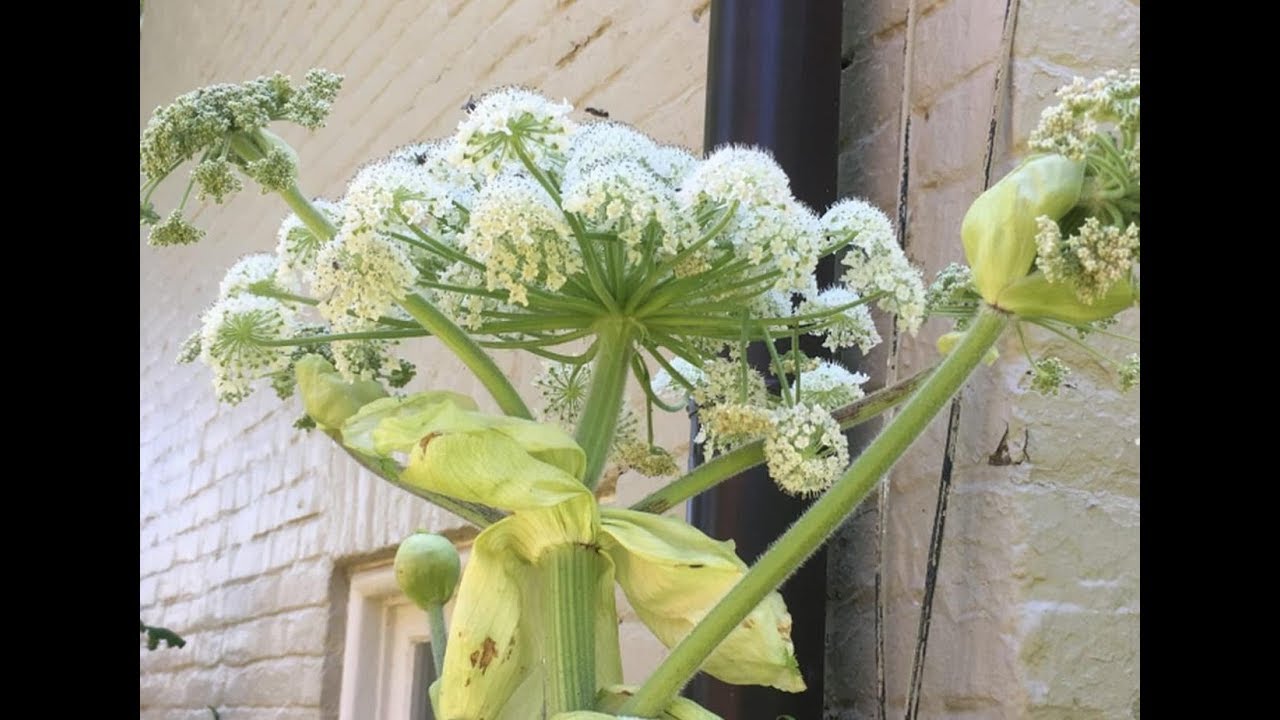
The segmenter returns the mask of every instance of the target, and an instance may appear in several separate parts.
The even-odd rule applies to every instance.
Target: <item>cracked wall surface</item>
[[[1056,399],[1029,392],[1028,364],[1015,336],[1003,339],[997,365],[979,370],[961,394],[961,416],[947,523],[924,671],[920,718],[1137,718],[1139,703],[1139,390],[1120,395],[1114,374],[1081,349],[1048,333],[1028,332],[1030,353],[1059,355],[1077,370]],[[897,207],[904,163],[907,169],[905,246],[930,278],[949,262],[963,260],[958,228],[969,203],[981,192],[992,103],[997,121],[992,162],[993,182],[1013,167],[1053,90],[1073,76],[1138,66],[1139,4],[1122,0],[1020,0],[1009,53],[1001,46],[1004,14],[1017,0],[895,0],[872,3],[845,2],[840,192],[867,197],[892,215]],[[885,679],[888,717],[905,712],[947,423],[945,412],[893,471],[884,523]],[[827,719],[878,718],[874,645],[876,502],[862,506],[833,543],[829,564]],[[930,320],[917,338],[904,338],[894,359],[902,378],[936,361],[935,339],[949,326]],[[1102,338],[1091,341],[1112,358],[1137,350],[1121,340]],[[1114,330],[1137,337],[1139,312],[1131,309]],[[884,374],[891,358],[883,348],[867,360]],[[994,95],[996,69],[1006,67],[1001,92]]]

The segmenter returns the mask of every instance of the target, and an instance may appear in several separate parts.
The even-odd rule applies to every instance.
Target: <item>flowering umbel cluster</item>
[[[623,407],[614,458],[619,464],[653,474],[675,472],[669,455],[652,446],[653,407],[679,411],[690,392],[698,399],[709,454],[768,437],[780,484],[799,495],[819,491],[839,473],[848,451],[828,434],[783,428],[803,409],[808,417],[859,397],[864,379],[830,362],[819,367],[794,348],[774,371],[788,380],[780,392],[765,392],[762,378],[740,359],[747,343],[820,335],[829,351],[855,347],[865,352],[881,341],[868,310],[872,304],[896,314],[900,325],[913,333],[925,315],[925,286],[896,243],[892,225],[882,212],[861,200],[843,200],[820,217],[792,195],[787,176],[765,150],[726,145],[700,160],[681,148],[662,145],[628,126],[611,122],[576,123],[569,107],[520,88],[504,88],[477,100],[452,137],[408,146],[361,168],[338,202],[314,201],[317,218],[285,217],[273,260],[263,256],[232,272],[218,303],[205,316],[199,357],[213,369],[220,398],[234,403],[247,395],[254,379],[286,374],[301,345],[321,349],[347,379],[407,379],[407,366],[386,356],[395,343],[416,331],[401,305],[413,295],[438,308],[484,347],[529,351],[556,363],[542,383],[547,419],[566,425],[576,422],[598,354],[618,357],[645,392],[645,438],[638,437],[638,416]],[[337,87],[330,75],[314,72],[297,92],[280,75],[239,86],[216,86],[184,97],[158,112],[143,137],[143,169],[153,178],[199,156],[194,178],[206,196],[219,200],[239,185],[235,171],[260,179],[234,139],[264,137],[266,122],[284,118],[314,128]],[[831,287],[819,287],[814,274],[820,257],[843,252],[844,275]],[[195,240],[200,232],[184,224],[152,241]],[[236,344],[209,345],[208,338],[236,337]],[[599,330],[611,322],[621,329],[607,338]]]
[[[297,160],[290,149],[264,128],[273,121],[290,121],[309,129],[321,128],[340,87],[342,77],[317,68],[308,72],[301,88],[295,88],[289,78],[280,73],[241,84],[221,84],[205,87],[177,98],[173,103],[157,110],[143,133],[140,145],[140,168],[146,179],[141,189],[141,223],[153,226],[148,242],[158,246],[196,243],[204,233],[186,221],[182,213],[193,186],[200,201],[210,197],[219,204],[244,186],[236,170],[260,183],[264,192],[285,190],[295,181]],[[183,163],[197,160],[181,205],[162,220],[149,199],[156,188]]]

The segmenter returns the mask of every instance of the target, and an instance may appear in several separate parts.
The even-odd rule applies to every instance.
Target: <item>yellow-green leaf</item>
[[[400,398],[388,397],[365,405],[342,425],[343,442],[348,447],[371,455],[385,457],[394,452],[408,452],[426,433],[417,431],[418,427],[431,422],[442,413],[455,410],[474,410],[476,406],[472,399],[463,395],[446,391],[427,391]]]
[[[601,511],[601,543],[616,565],[618,580],[641,621],[669,648],[679,643],[748,569],[733,551],[732,543],[716,541],[679,519],[626,510],[606,508]],[[780,595],[776,591],[765,598],[710,656],[701,669],[727,683],[768,685],[789,692],[802,692],[806,687],[798,667],[791,638],[791,618]]]
[[[1137,300],[1132,285],[1126,281],[1115,283],[1103,297],[1091,305],[1081,302],[1071,282],[1051,283],[1038,271],[1014,282],[1000,292],[995,305],[1024,318],[1045,318],[1058,320],[1072,324],[1080,324],[1110,317],[1134,305]]]
[[[488,527],[477,536],[459,588],[454,613],[451,619],[439,694],[439,714],[442,720],[472,720],[496,717],[535,665],[531,637],[536,625],[536,614],[524,612],[521,589],[531,582],[530,567],[507,550],[510,518]]]
[[[321,356],[312,354],[299,359],[295,365],[295,375],[305,411],[316,423],[320,429],[330,431],[340,429],[346,420],[357,413],[363,406],[388,395],[381,385],[375,381],[346,382],[328,361]]]

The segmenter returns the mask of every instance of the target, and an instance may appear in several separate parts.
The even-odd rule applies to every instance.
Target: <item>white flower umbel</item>
[[[295,321],[293,312],[280,301],[246,294],[239,294],[219,301],[203,315],[200,337],[200,359],[213,371],[215,392],[221,401],[235,405],[251,393],[255,382],[288,369],[293,348],[286,346],[268,346],[263,343],[290,338],[294,333]]]
[[[1138,225],[1131,223],[1124,229],[1111,225],[1104,225],[1095,217],[1088,217],[1070,237],[1063,238],[1058,224],[1047,216],[1037,217],[1037,265],[1050,283],[1058,283],[1071,281],[1081,302],[1092,305],[1105,295],[1115,283],[1128,278],[1139,255],[1140,241]]]
[[[532,381],[543,401],[543,419],[571,429],[580,415],[590,386],[591,368],[590,364],[574,365],[546,360],[543,364],[543,372]]]
[[[268,253],[259,253],[244,256],[229,269],[219,286],[219,298],[228,298],[251,292],[254,287],[260,288],[272,286],[275,282],[278,271],[278,261],[276,256]]]
[[[802,403],[792,407],[776,410],[773,414],[773,423],[764,440],[764,451],[770,476],[781,489],[794,496],[808,497],[821,493],[831,485],[849,463],[847,443],[837,423],[827,410],[816,404]]]
[[[692,396],[701,408],[728,402],[740,402],[764,407],[768,396],[764,377],[756,370],[735,359],[713,358],[706,362],[701,371],[701,376],[695,386]]]
[[[573,182],[566,182],[563,191],[563,210],[580,214],[592,229],[617,235],[627,249],[627,261],[638,265],[646,255],[654,256],[652,245],[646,242],[646,232],[657,234],[662,239],[655,244],[661,249],[661,256],[671,256],[695,239],[695,230],[687,214],[680,212],[673,190],[637,161],[628,159],[619,159],[609,162],[603,162],[577,173]]]
[[[349,314],[362,319],[373,320],[387,313],[402,298],[417,277],[417,270],[405,245],[385,236],[371,231],[352,233],[344,226],[336,238],[321,248],[317,255],[316,272],[313,291],[319,301],[318,310],[331,324],[340,325]]]
[[[479,100],[466,118],[459,124],[450,153],[450,161],[462,168],[473,168],[487,175],[497,175],[508,164],[519,164],[516,146],[517,142],[536,165],[543,168],[561,165],[573,123],[567,116],[573,107],[567,103],[555,103],[540,95],[521,88],[509,87],[489,93]]]
[[[680,198],[687,207],[725,206],[736,200],[743,206],[783,205],[792,199],[788,178],[782,169],[768,152],[758,148],[728,144],[717,149],[696,166],[681,185]]]
[[[882,341],[875,326],[867,303],[846,307],[860,299],[858,295],[845,287],[834,286],[803,300],[796,313],[802,315],[823,313],[842,307],[846,308],[822,322],[823,328],[817,332],[824,336],[823,346],[833,351],[856,346],[863,353],[868,352]]]
[[[1074,160],[1084,160],[1097,140],[1099,130],[1110,124],[1124,135],[1137,135],[1140,123],[1140,69],[1132,69],[1124,73],[1110,71],[1103,76],[1089,81],[1079,77],[1057,91],[1060,103],[1043,111],[1038,125],[1031,135],[1029,144],[1032,149],[1048,153],[1058,153]],[[1130,157],[1126,157],[1131,174],[1137,175],[1140,161],[1135,143]]]
[[[773,420],[770,411],[763,407],[741,403],[732,402],[699,408],[700,430],[694,442],[703,444],[706,457],[710,458],[717,454],[727,452],[764,437],[773,428]]]
[[[729,236],[740,254],[752,264],[778,271],[780,275],[772,287],[776,291],[804,291],[812,286],[814,273],[822,246],[822,234],[819,219],[812,211],[797,201],[789,199],[779,204],[744,206],[737,214]]]
[[[674,189],[680,186],[681,181],[699,160],[682,148],[660,145],[644,134],[627,125],[615,122],[593,122],[577,127],[570,137],[568,154],[564,169],[564,182],[566,186],[575,183],[586,169],[620,160],[627,160],[638,163],[663,182]]]
[[[434,238],[448,242],[462,225],[463,220],[447,187],[430,175],[424,167],[412,162],[394,159],[367,165],[352,180],[343,201],[344,210],[343,227],[352,233],[401,231],[407,233],[406,223],[419,226]]]
[[[295,290],[311,286],[314,280],[318,253],[325,240],[318,236],[300,220],[296,214],[290,213],[282,222],[277,235],[276,255],[278,262],[277,279],[283,287]],[[341,221],[343,213],[341,205],[321,199],[315,199],[312,204],[332,222],[336,224]]]
[[[803,372],[800,383],[792,383],[793,397],[797,397],[797,402],[801,401],[816,404],[828,410],[834,410],[859,400],[865,395],[861,386],[869,380],[869,376],[863,373],[852,373],[841,364],[828,360],[822,360],[815,369]]]
[[[527,305],[527,288],[536,285],[557,291],[569,276],[582,271],[582,260],[572,240],[571,230],[560,210],[536,182],[524,176],[510,174],[493,178],[481,191],[471,212],[470,223],[458,242],[472,257],[485,263],[487,289],[509,290],[511,303]]]
[[[925,304],[925,290],[922,276],[911,264],[896,241],[891,222],[879,209],[860,199],[844,199],[831,206],[822,218],[822,227],[828,238],[837,243],[850,242],[842,263],[848,268],[842,280],[860,296],[882,293],[886,294],[876,303],[883,309],[897,314],[898,320],[907,331],[914,334],[923,320]]]

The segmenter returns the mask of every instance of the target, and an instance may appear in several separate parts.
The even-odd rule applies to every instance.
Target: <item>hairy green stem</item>
[[[597,323],[596,357],[592,367],[592,380],[574,438],[586,453],[587,464],[583,482],[590,488],[594,488],[598,482],[612,446],[623,401],[623,395],[633,350],[631,322],[625,318],[605,318]]]
[[[598,581],[606,563],[597,548],[574,544],[551,549],[545,552],[538,562],[544,593],[543,598],[546,683],[546,716],[576,710],[587,710],[593,708],[596,692],[595,622]]]
[[[461,360],[462,360],[487,389],[502,411],[508,415],[525,419],[532,419],[532,414],[517,391],[487,353],[467,334],[436,308],[419,295],[410,294],[401,301],[401,305],[413,318],[434,335]]]
[[[633,504],[630,509],[643,512],[662,513],[678,504],[747,470],[764,463],[763,441],[755,441],[713,459]],[[840,424],[841,430],[848,430],[874,418],[904,401],[921,385],[934,369],[930,368],[882,389],[876,391],[855,402],[833,411],[832,415]]]
[[[447,632],[443,610],[443,603],[432,603],[426,609],[430,630],[431,639],[430,644],[436,677],[441,677],[443,673],[443,665],[447,639]]]
[[[619,713],[639,717],[654,717],[665,708],[720,643],[770,593],[819,548],[900,457],[971,374],[1008,324],[1009,315],[984,305],[957,347],[949,354],[889,424],[831,488],[757,560],[751,569],[674,649]]]

